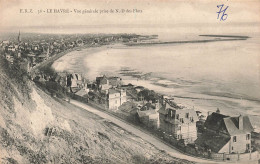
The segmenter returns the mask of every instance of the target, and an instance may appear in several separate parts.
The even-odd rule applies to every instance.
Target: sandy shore
[[[52,66],[53,67],[55,71],[60,72],[65,72],[63,71],[72,72],[83,73],[87,71],[85,66],[83,62],[79,62],[84,59],[86,55],[88,55],[102,51],[111,47],[112,46],[106,45],[98,47],[87,47],[75,50],[70,51],[65,54],[64,54],[57,59],[58,60],[53,61]],[[73,70],[68,68],[71,68],[71,66],[74,66]],[[75,67],[76,64],[78,66],[76,67]],[[76,69],[74,68],[78,68],[79,69]]]
[[[226,97],[195,93],[190,92],[185,86],[179,87],[165,87],[155,83],[154,81],[149,80],[145,80],[139,79],[138,81],[134,78],[126,79],[123,75],[122,77],[125,84],[131,83],[135,85],[140,85],[153,90],[161,94],[170,95],[174,97],[176,102],[185,106],[201,111],[203,115],[207,116],[209,111],[212,112],[216,111],[218,107],[222,113],[227,115],[236,116],[240,114],[251,115],[254,126],[260,131],[260,123],[258,123],[260,119],[260,115],[258,111],[259,106],[259,102],[252,101]],[[94,54],[103,51],[106,56],[106,50],[117,47],[126,48],[122,45],[105,45],[107,46],[95,47],[91,47],[87,48],[77,51],[73,51],[68,53],[57,60],[53,63],[52,67],[57,71],[61,72],[65,71],[82,73],[86,78],[91,77],[95,77],[99,75],[94,72],[90,73],[89,66],[85,65],[86,56]],[[157,83],[161,83],[166,81],[165,80],[156,79]],[[99,64],[97,63],[91,63],[94,66]],[[166,80],[167,84],[172,81]]]

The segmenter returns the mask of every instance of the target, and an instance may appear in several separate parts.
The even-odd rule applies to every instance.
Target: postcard
[[[0,163],[123,163],[206,163],[260,163],[260,0],[171,0],[132,0],[103,0],[99,1],[89,0],[0,0]]]

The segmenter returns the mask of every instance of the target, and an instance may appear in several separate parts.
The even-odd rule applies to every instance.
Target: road
[[[223,163],[221,162],[216,162],[204,159],[198,158],[197,158],[183,154],[180,152],[172,148],[161,141],[150,135],[136,128],[130,124],[126,124],[128,123],[122,121],[117,118],[103,112],[92,107],[82,103],[74,100],[70,100],[70,103],[75,105],[90,112],[95,114],[112,122],[126,130],[134,134],[139,137],[155,146],[157,148],[166,152],[170,155],[177,158],[184,159],[191,161],[193,161],[199,163],[206,163],[204,164],[213,163]]]

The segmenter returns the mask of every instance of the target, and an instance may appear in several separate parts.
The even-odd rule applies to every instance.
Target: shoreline
[[[77,51],[81,51],[85,49],[92,48],[90,47],[94,47],[96,46],[86,45],[85,46],[79,47],[75,47],[71,49],[66,50],[55,55],[44,61],[38,65],[36,65],[33,69],[32,67],[32,72],[38,69],[40,69],[46,66],[50,66],[50,68],[53,64],[55,62],[61,58],[62,57],[72,52]],[[96,47],[98,47],[97,45]]]
[[[121,76],[125,84],[131,83],[134,85],[139,85],[143,86],[148,89],[153,90],[158,93],[166,95],[170,95],[176,99],[176,102],[188,107],[193,107],[197,110],[201,111],[206,117],[208,112],[216,111],[218,107],[223,114],[230,115],[238,115],[241,113],[254,117],[260,118],[260,116],[257,111],[256,106],[257,106],[257,102],[245,99],[240,100],[236,98],[219,96],[217,95],[212,95],[195,93],[191,93],[186,91],[181,88],[174,88],[164,87],[156,84],[152,81],[147,80],[143,79],[139,79],[139,82],[134,79],[124,79],[124,76]],[[52,67],[56,72],[63,71],[68,71],[68,62],[71,62],[73,57],[75,56],[77,61],[82,60],[86,60],[85,56],[111,48],[118,46],[116,45],[103,45],[105,46],[93,47],[87,47],[80,50],[85,52],[81,53],[73,53],[73,50],[62,56],[69,55],[64,59],[59,58],[53,62]],[[73,61],[77,64],[77,70],[82,70],[84,74],[88,74],[89,72],[86,67],[85,62],[77,62]],[[59,70],[57,65],[54,64],[59,62],[62,63],[63,69]],[[120,44],[120,46],[127,47],[127,46]],[[169,92],[175,92],[173,94]],[[76,70],[73,71],[77,72]],[[248,104],[250,105],[245,105]],[[259,130],[260,132],[260,127]]]
[[[70,51],[64,54],[63,54],[53,61],[54,62],[49,63],[52,68],[57,72],[69,72],[71,71],[66,68],[68,68],[67,66],[74,62],[73,59],[73,57],[77,58],[75,60],[84,60],[85,57],[94,53],[95,53],[106,50],[106,49],[110,49],[117,46],[124,46],[120,44],[111,44],[113,45],[108,45],[90,46],[82,47],[82,48],[74,50],[70,50]],[[77,66],[81,68],[81,69],[84,68],[84,70],[83,72],[79,71],[78,73],[82,73],[86,70],[88,71],[86,66],[85,66],[84,62],[77,62]],[[75,53],[76,52],[78,53]],[[82,58],[83,56],[83,59]]]
[[[180,44],[197,43],[204,43],[215,42],[232,41],[246,40],[249,38],[236,37],[238,38],[226,39],[214,39],[212,40],[208,39],[200,40],[196,40],[180,41],[174,41],[162,42],[158,41],[160,42],[155,42],[139,43],[127,43],[124,45],[129,46],[144,46],[157,45],[161,45],[176,44]]]

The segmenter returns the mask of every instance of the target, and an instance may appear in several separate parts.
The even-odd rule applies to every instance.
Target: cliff
[[[157,149],[152,145],[119,127],[93,114],[78,108],[68,103],[50,96],[38,88],[34,83],[29,80],[26,73],[17,67],[11,66],[2,58],[0,60],[0,152],[0,163],[190,163],[187,161],[178,159],[171,157],[164,152]]]

